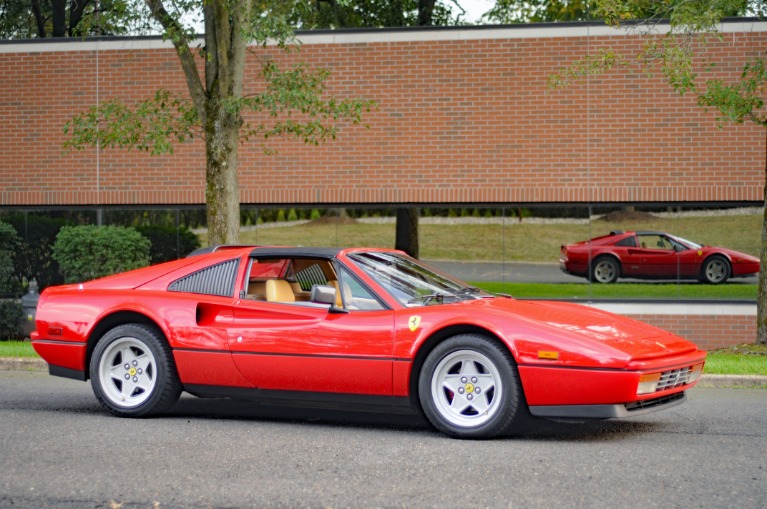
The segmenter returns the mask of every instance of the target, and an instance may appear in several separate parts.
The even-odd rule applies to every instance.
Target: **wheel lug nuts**
[[[482,391],[481,390],[479,387],[475,387],[474,393],[475,392],[477,394],[478,394]]]
[[[139,375],[143,374],[143,371],[140,367],[137,371],[137,372]]]
[[[132,364],[134,367],[138,365],[137,361],[135,359],[134,361],[133,359]]]
[[[466,384],[468,380],[467,377],[462,377],[461,380],[461,382],[465,384],[465,382]]]
[[[477,383],[477,379],[478,381],[477,377],[472,377],[471,379],[472,383]]]
[[[468,394],[467,397],[468,400],[472,400],[473,399],[473,395],[472,394]]]
[[[134,383],[138,383],[138,378],[136,377],[134,377],[133,380]]]
[[[125,381],[130,380],[130,375],[126,373],[125,376],[125,380],[127,380]]]
[[[126,370],[130,369],[130,366],[127,362],[124,366],[125,371]]]
[[[460,387],[458,390],[459,394],[464,394],[465,391],[463,387]]]

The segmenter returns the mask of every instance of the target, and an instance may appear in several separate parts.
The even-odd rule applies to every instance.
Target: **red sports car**
[[[495,436],[508,432],[528,410],[534,416],[558,419],[585,420],[639,415],[679,404],[701,375],[706,353],[680,337],[627,318],[573,304],[557,302],[528,302],[501,295],[492,295],[433,270],[401,252],[383,249],[227,247],[204,250],[187,258],[84,283],[48,288],[40,296],[33,347],[49,364],[50,374],[91,382],[96,398],[107,411],[118,416],[156,415],[173,406],[183,390],[196,396],[252,398],[264,401],[320,404],[348,402],[358,408],[422,411],[434,426],[448,435],[466,438]]]
[[[561,247],[560,258],[560,270],[573,275],[581,276],[600,283],[613,283],[619,278],[663,279],[697,279],[704,283],[715,284],[723,283],[730,278],[744,277],[758,273],[760,269],[759,258],[728,249],[701,245],[663,232],[653,231],[614,231],[607,235]]]

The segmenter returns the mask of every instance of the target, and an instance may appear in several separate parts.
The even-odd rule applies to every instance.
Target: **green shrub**
[[[53,247],[53,256],[58,263],[67,283],[85,281],[146,266],[150,261],[151,242],[133,228],[114,226],[65,226],[60,230]]]
[[[194,233],[183,227],[177,230],[175,227],[155,226],[142,226],[135,229],[151,242],[150,255],[150,262],[153,264],[183,258],[191,252],[201,247],[199,239]]]
[[[0,222],[0,296],[18,296],[21,292],[21,279],[14,265],[15,254],[19,251],[21,244],[21,240],[16,231],[11,225]]]
[[[21,322],[23,315],[23,309],[19,301],[13,300],[0,300],[0,341],[14,340],[23,339],[23,332]]]

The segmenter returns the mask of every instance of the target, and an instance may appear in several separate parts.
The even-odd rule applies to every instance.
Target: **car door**
[[[639,243],[639,247],[629,248],[628,253],[628,257],[629,263],[632,268],[631,272],[635,275],[643,277],[676,277],[678,272],[678,255],[669,239],[660,234],[654,233],[650,234],[638,234],[637,237]]]
[[[233,324],[229,332],[229,346],[236,365],[246,379],[260,389],[378,395],[392,395],[393,343],[393,311],[379,304],[376,309],[345,309],[343,302],[341,307],[317,304],[305,301],[273,302],[257,299],[242,298],[235,302]]]

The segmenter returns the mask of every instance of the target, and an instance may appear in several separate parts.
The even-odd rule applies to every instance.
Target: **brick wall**
[[[561,90],[546,91],[547,77],[576,58],[607,44],[635,56],[642,40],[602,27],[572,26],[316,33],[303,36],[301,53],[287,58],[332,70],[327,89],[333,95],[374,99],[379,106],[364,117],[370,128],[344,127],[336,140],[316,148],[284,140],[272,145],[278,154],[266,157],[258,141],[241,145],[241,202],[246,203],[545,203],[761,201],[764,176],[765,132],[751,125],[726,125],[720,129],[714,115],[698,109],[692,97],[679,97],[658,77],[647,76],[632,67]],[[203,204],[204,152],[201,142],[179,146],[174,155],[154,157],[136,151],[88,149],[63,153],[63,123],[92,104],[116,97],[129,101],[142,99],[161,87],[186,95],[184,80],[172,48],[158,40],[74,41],[60,42],[2,43],[0,54],[0,206],[124,204]],[[705,52],[720,77],[737,77],[744,61],[767,48],[767,23],[727,24],[723,41],[710,43]],[[286,61],[274,47],[256,51],[254,59],[266,53]],[[245,91],[257,90],[252,80]],[[255,65],[247,73],[254,79]]]
[[[658,327],[683,337],[695,343],[700,348],[709,350],[743,344],[753,344],[756,337],[756,318],[752,316],[732,315],[709,316],[671,315],[636,315],[631,317]]]
[[[754,343],[756,336],[756,303],[683,302],[679,303],[660,302],[648,303],[614,303],[591,304],[592,306],[645,322],[683,337],[693,342],[701,348],[708,350],[728,347],[733,345]]]

